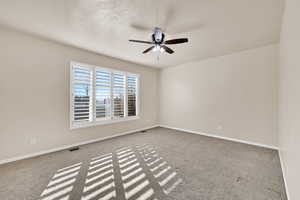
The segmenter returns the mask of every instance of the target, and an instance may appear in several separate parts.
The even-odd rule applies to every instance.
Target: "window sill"
[[[89,127],[101,125],[106,125],[111,124],[124,122],[128,121],[137,120],[141,117],[137,116],[132,116],[134,117],[129,117],[122,119],[106,120],[93,122],[72,124],[71,125],[70,129],[72,130],[75,129]]]

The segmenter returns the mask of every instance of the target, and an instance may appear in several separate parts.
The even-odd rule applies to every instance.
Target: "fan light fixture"
[[[163,53],[165,52],[164,47],[163,49],[160,45],[156,45],[153,49],[152,51],[154,52],[158,52]]]

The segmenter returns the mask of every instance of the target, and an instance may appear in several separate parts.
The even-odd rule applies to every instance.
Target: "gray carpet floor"
[[[67,150],[3,165],[0,166],[0,200],[69,200],[108,200],[112,199],[123,200],[234,200],[286,200],[284,184],[278,155],[278,151],[228,141],[161,128],[155,128],[143,133],[137,133],[87,145],[81,146],[80,150],[71,152]]]

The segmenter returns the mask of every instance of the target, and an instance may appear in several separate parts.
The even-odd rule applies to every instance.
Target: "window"
[[[131,73],[113,70],[90,65],[72,62],[71,65],[70,75],[71,85],[71,128],[83,127],[129,120],[138,118],[138,92],[139,76]]]
[[[125,75],[120,73],[114,73],[113,76],[113,117],[117,118],[121,118],[125,116],[125,94]]]
[[[127,98],[128,112],[128,116],[135,116],[136,114],[136,105],[137,87],[137,77],[135,76],[127,76]]]
[[[79,121],[88,122],[92,120],[92,75],[93,77],[92,71],[88,68],[78,66],[73,68],[73,93],[75,94],[73,97],[73,103],[74,121]]]
[[[95,101],[96,113],[96,120],[102,120],[111,119],[111,101],[110,103],[111,95],[111,80],[112,82],[111,76],[111,72],[102,71],[98,69],[95,70],[96,75],[95,80],[95,95],[96,103]]]

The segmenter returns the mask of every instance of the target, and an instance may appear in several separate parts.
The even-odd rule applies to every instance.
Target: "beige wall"
[[[268,145],[277,146],[276,120],[277,92],[277,55],[278,47],[276,44],[229,55],[218,57],[165,69],[160,73],[160,123],[164,125],[226,137],[237,139]]]
[[[36,38],[0,27],[0,62],[1,60],[0,72],[0,160],[29,154],[89,140],[113,135],[119,133],[151,126],[157,124],[158,86],[157,86],[159,70],[138,65],[99,55],[79,49],[58,44],[57,43]],[[70,60],[91,64],[127,71],[140,74],[141,95],[140,96],[141,105],[140,114],[140,119],[133,121],[73,130],[69,130],[69,64]],[[35,139],[37,144],[31,144]]]
[[[4,48],[0,48],[0,92],[1,96],[0,111],[0,160],[21,156],[90,140],[114,135],[119,133],[151,126],[159,123],[174,127],[202,132],[269,145],[277,146],[276,127],[276,86],[277,45],[272,45],[219,57],[165,69],[160,72],[156,69],[138,65],[99,55],[90,52],[48,41],[0,27],[0,43]],[[109,125],[98,126],[73,130],[69,130],[69,64],[70,60],[137,73],[141,74],[141,116],[139,120]]]
[[[300,0],[286,0],[286,6],[283,20],[280,49],[279,92],[279,142],[281,158],[284,168],[284,170],[288,187],[288,191],[290,195],[290,200],[296,200],[300,199],[299,181],[300,177],[299,168],[300,170],[300,158],[299,154],[300,150],[300,89],[299,91],[300,83],[300,15],[299,11],[300,5]]]

